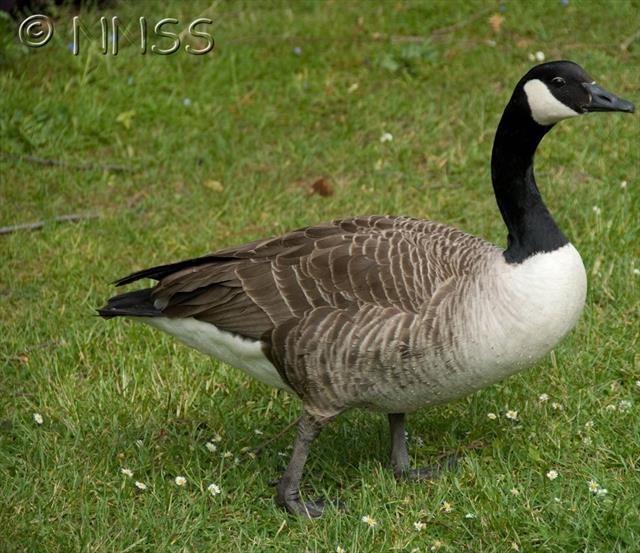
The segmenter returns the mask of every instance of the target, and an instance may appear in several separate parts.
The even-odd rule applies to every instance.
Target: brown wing
[[[479,248],[494,247],[483,241],[450,227],[426,221],[402,217],[373,216],[339,220],[294,231],[279,237],[221,250],[205,257],[142,271],[121,280],[122,284],[147,276],[160,279],[151,293],[155,308],[168,317],[192,317],[209,322],[221,329],[259,340],[285,323],[300,319],[313,308],[351,309],[371,305],[414,313],[427,303],[440,284],[454,276],[468,273]]]

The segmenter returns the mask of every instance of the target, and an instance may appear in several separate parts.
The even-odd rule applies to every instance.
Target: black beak
[[[633,103],[618,97],[594,83],[583,83],[582,86],[586,89],[589,94],[589,103],[582,107],[584,112],[611,111],[618,111],[632,113],[636,110]]]

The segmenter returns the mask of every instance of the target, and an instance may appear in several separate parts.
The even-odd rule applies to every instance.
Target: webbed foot
[[[445,457],[436,463],[424,467],[413,469],[408,468],[401,471],[394,471],[394,475],[398,481],[407,480],[411,481],[424,480],[433,480],[439,477],[442,472],[456,469],[458,462],[458,455],[452,454]]]

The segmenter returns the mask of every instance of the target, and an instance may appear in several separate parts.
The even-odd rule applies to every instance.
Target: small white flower
[[[512,488],[510,491],[511,495],[515,497],[516,497],[520,495],[520,491],[516,488]]]
[[[413,525],[416,531],[421,531],[425,529],[427,525],[422,521],[415,521]]]
[[[216,433],[212,439],[211,441],[215,442],[217,443],[222,441],[222,438],[220,434]]]
[[[34,413],[33,416],[33,418],[36,423],[36,424],[41,425],[43,424],[43,418],[41,414],[39,413]]]
[[[627,184],[628,184],[626,180],[622,180],[620,183],[620,188],[625,189],[627,188]]]
[[[254,429],[254,433],[257,435],[263,435],[263,431],[262,431],[259,429]]]
[[[558,497],[555,497],[553,498],[556,503],[560,503],[561,501],[562,500]]]
[[[384,132],[379,139],[381,143],[391,142],[393,139],[393,138],[392,134],[388,132]]]
[[[511,545],[511,549],[518,552],[519,550],[520,552],[520,548],[519,546],[516,542],[512,542]]]
[[[595,206],[595,204],[592,208],[592,211],[597,215],[601,215],[602,210],[601,209],[599,206]]]
[[[591,437],[587,436],[585,437],[583,437],[582,440],[583,444],[588,446],[592,445],[592,441]]]
[[[443,512],[448,513],[452,512],[453,511],[453,507],[452,504],[446,501],[444,501],[442,505],[442,508]]]
[[[593,479],[589,481],[588,484],[589,491],[595,494],[600,488],[599,484],[594,480]]]
[[[336,553],[346,553],[346,549],[338,545],[335,550]]]
[[[605,408],[605,410],[610,412],[611,411],[615,411],[617,409],[616,405],[612,404],[608,404]]]
[[[126,476],[128,477],[132,477],[134,472],[127,468],[121,468],[121,473]]]
[[[545,54],[541,51],[537,51],[535,54],[535,60],[539,62],[543,62],[545,59]]]
[[[487,414],[487,418],[491,420],[495,420],[497,419],[497,415],[495,413],[491,412],[490,412],[488,413]]]
[[[144,482],[140,481],[135,481],[135,485],[139,490],[143,490],[143,491],[147,489],[147,485]]]
[[[557,402],[552,402],[551,405],[552,409],[562,411],[563,409],[563,405]]]
[[[187,482],[187,479],[183,476],[178,476],[175,478],[175,482],[177,486],[185,486]]]
[[[538,398],[541,403],[547,402],[549,399],[549,395],[545,393],[544,393],[540,395],[539,396]]]
[[[556,470],[552,469],[546,473],[546,475],[549,480],[554,480],[558,477],[558,473]]]
[[[230,451],[225,451],[223,455],[223,458],[227,459],[233,457],[233,453]]]
[[[636,268],[633,269],[633,274],[637,276],[640,275],[640,269]],[[638,381],[635,383],[639,382],[640,382],[640,381]]]
[[[621,400],[618,405],[618,410],[621,411],[626,411],[632,408],[632,402],[628,400]]]
[[[207,488],[208,492],[213,496],[217,495],[221,493],[221,490],[219,486],[214,483],[211,483]]]
[[[591,420],[589,421],[587,421],[584,426],[585,426],[585,428],[589,429],[593,428],[594,424],[595,423]]]
[[[518,416],[518,411],[516,410],[508,410],[505,414],[506,418],[510,419],[511,420],[517,420]]]
[[[477,516],[473,513],[472,513],[469,512],[464,515],[466,519],[475,519],[476,517]]]
[[[377,523],[376,519],[375,519],[369,515],[364,515],[361,517],[361,521],[365,523],[371,528],[375,527],[379,523]]]
[[[213,452],[217,451],[217,446],[212,442],[207,442],[205,445],[205,446],[208,451],[213,453]]]
[[[636,380],[635,383],[636,387],[640,388],[640,380]],[[640,275],[640,271],[639,269],[639,273]]]
[[[435,540],[430,548],[431,551],[436,551],[440,549],[443,545],[443,543],[439,540]]]
[[[607,494],[608,492],[609,491],[605,488],[599,488],[596,493],[597,496],[602,496]]]

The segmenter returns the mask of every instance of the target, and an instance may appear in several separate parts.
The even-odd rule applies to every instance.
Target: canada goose
[[[296,394],[304,405],[290,462],[277,486],[277,502],[292,513],[312,517],[322,514],[323,501],[302,501],[299,486],[310,445],[325,424],[347,409],[358,407],[389,413],[392,446],[391,461],[396,477],[418,477],[431,472],[410,470],[404,430],[405,413],[458,398],[514,374],[547,354],[575,325],[585,302],[586,276],[581,257],[560,230],[542,200],[534,179],[533,160],[535,151],[543,136],[560,120],[593,111],[634,112],[634,105],[604,90],[578,65],[567,60],[536,65],[519,81],[499,123],[493,146],[491,173],[497,203],[509,233],[506,250],[449,226],[407,217],[381,216],[356,217],[296,230],[282,236],[231,247],[202,257],[138,271],[115,282],[118,287],[147,277],[158,281],[154,287],[115,295],[98,313],[105,318],[123,316],[140,320],[173,335],[186,344],[237,367],[260,381]]]

